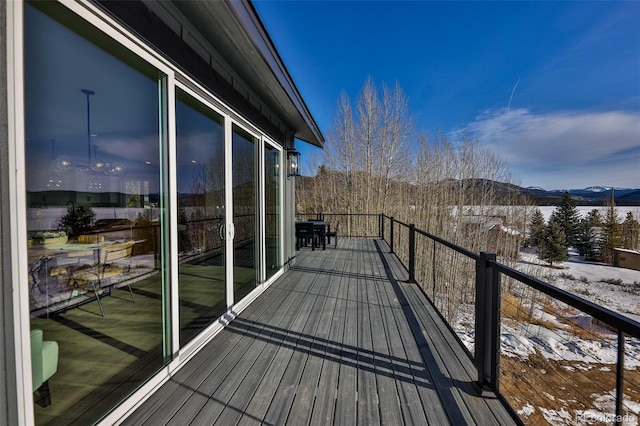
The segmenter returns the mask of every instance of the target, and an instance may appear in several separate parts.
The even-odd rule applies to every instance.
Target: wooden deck
[[[516,423],[499,400],[479,398],[472,384],[475,374],[473,365],[456,340],[428,305],[424,296],[416,286],[404,283],[406,273],[383,241],[369,239],[340,239],[338,248],[328,247],[326,251],[305,249],[297,252],[296,265],[276,282],[125,421],[126,425],[179,425],[288,424],[345,425],[459,424],[503,425]]]

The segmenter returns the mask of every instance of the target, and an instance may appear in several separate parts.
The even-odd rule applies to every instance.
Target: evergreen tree
[[[595,227],[600,228],[602,225],[602,217],[598,209],[592,209],[591,211],[587,213],[587,215],[586,220],[590,223],[591,227]]]
[[[624,244],[622,229],[622,226],[619,220],[617,210],[614,203],[611,202],[608,207],[604,216],[602,226],[601,247],[601,253],[604,261],[609,262],[613,262],[613,248],[621,248]]]
[[[575,238],[580,218],[575,202],[571,197],[568,191],[565,191],[559,206],[553,212],[550,220],[558,224],[565,237],[565,242],[566,246],[574,246],[575,242]]]
[[[547,261],[552,266],[554,261],[560,262],[568,259],[568,251],[566,243],[566,239],[563,231],[558,223],[550,220],[545,230],[545,237],[543,243],[540,248],[539,255],[540,259]]]
[[[67,207],[67,213],[59,219],[58,230],[63,230],[70,235],[78,235],[91,230],[96,215],[92,208],[81,205],[77,207],[71,203]]]
[[[640,249],[640,224],[634,217],[633,212],[628,212],[626,218],[622,224],[622,228],[624,244],[624,248],[635,250]]]
[[[578,251],[588,259],[594,258],[597,253],[598,243],[597,235],[588,218],[583,218],[580,222],[577,229],[575,247]]]
[[[529,245],[535,247],[539,247],[544,239],[545,231],[545,220],[543,215],[539,209],[536,209],[531,218],[529,225],[529,236],[528,241]]]

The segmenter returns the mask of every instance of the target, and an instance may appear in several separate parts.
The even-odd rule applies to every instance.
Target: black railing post
[[[499,274],[495,267],[496,253],[481,252],[476,264],[476,294],[475,317],[475,359],[478,372],[478,384],[480,393],[484,397],[497,397],[499,390],[499,367],[500,333],[500,285]]]
[[[394,218],[392,215],[390,218],[391,227],[390,228],[390,253],[394,253]]]
[[[409,228],[409,252],[408,269],[409,275],[408,282],[414,283],[416,282],[415,277],[415,225],[410,223]]]
[[[379,236],[383,241],[384,239],[384,215],[385,214],[381,213],[379,215]]]
[[[622,424],[623,412],[624,383],[624,352],[625,340],[624,333],[619,330],[618,333],[618,351],[617,358],[616,381],[616,424]]]
[[[436,275],[437,271],[436,266],[436,242],[434,239],[433,242],[432,265],[432,299],[433,303],[437,306],[436,301]]]

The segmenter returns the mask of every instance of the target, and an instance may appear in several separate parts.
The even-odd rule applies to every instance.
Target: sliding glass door
[[[20,188],[26,204],[27,245],[24,283],[29,299],[20,315],[29,323],[32,360],[33,389],[35,424],[96,424],[129,397],[137,398],[149,386],[197,345],[196,337],[206,337],[223,315],[275,275],[282,267],[282,148],[266,140],[266,135],[173,67],[126,40],[115,38],[90,11],[73,3],[35,2],[24,3],[25,188]],[[41,357],[50,368],[45,372],[39,370]]]
[[[264,195],[265,219],[264,223],[265,241],[265,274],[267,280],[273,276],[282,266],[281,246],[281,217],[281,175],[282,151],[265,141],[264,152],[264,172],[263,176],[264,188]]]
[[[200,332],[226,311],[225,245],[221,235],[225,219],[225,143],[224,118],[180,89],[176,97],[176,136],[178,203],[178,229],[180,344],[182,345]]]
[[[51,2],[35,2],[24,4],[26,215],[27,219],[29,312],[32,355],[45,367],[32,369],[36,424],[93,424],[151,377],[170,360],[168,328],[168,230],[167,183],[166,74],[140,58],[134,57],[58,4]]]
[[[234,123],[232,130],[232,185],[234,241],[233,246],[233,274],[234,304],[239,301],[256,287],[258,281],[257,242],[258,220],[257,193],[258,183],[256,150],[260,140]]]

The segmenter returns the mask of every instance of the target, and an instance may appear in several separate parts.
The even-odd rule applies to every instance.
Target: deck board
[[[423,293],[416,285],[406,283],[406,271],[384,243],[378,240],[341,238],[337,248],[311,251],[305,248],[297,252],[296,264],[212,340],[165,384],[124,421],[124,425],[201,424],[288,424],[292,425],[363,424],[504,424],[515,423],[499,400],[479,398],[471,382],[475,379],[473,364],[459,343],[432,309]]]

